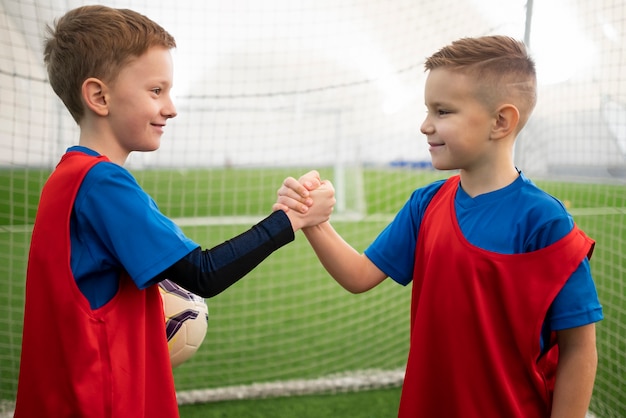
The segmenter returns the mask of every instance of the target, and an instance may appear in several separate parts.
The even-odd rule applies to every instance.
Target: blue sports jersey
[[[102,306],[112,298],[117,291],[120,273],[126,270],[139,289],[149,287],[152,279],[199,246],[184,235],[178,226],[160,212],[154,200],[145,193],[128,170],[111,162],[102,162],[94,166],[87,174],[78,192],[72,213],[70,227],[71,255],[70,264],[78,286],[94,309]],[[100,154],[85,147],[72,147],[67,151],[77,151],[96,156]]]
[[[465,237],[471,244],[489,251],[510,254],[529,252],[545,247],[563,238],[574,226],[573,220],[561,202],[540,189],[522,174],[511,184],[501,189],[472,198],[459,186],[455,198],[455,207],[458,224]],[[445,180],[441,180],[416,190],[394,219],[365,251],[366,256],[381,270],[398,283],[406,285],[412,281],[417,236],[423,215],[429,203]],[[547,337],[551,330],[559,330],[586,325],[603,319],[602,309],[590,271],[589,263],[586,258],[569,279],[553,302],[544,324],[543,339]]]

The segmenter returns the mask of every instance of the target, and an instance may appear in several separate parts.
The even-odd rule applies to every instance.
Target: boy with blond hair
[[[584,418],[590,401],[597,365],[595,322],[604,318],[588,263],[595,243],[579,230],[561,202],[536,187],[514,164],[513,153],[515,139],[528,120],[536,102],[536,68],[523,43],[502,35],[461,39],[445,47],[426,60],[425,102],[428,113],[420,128],[427,140],[434,168],[441,170],[458,170],[458,174],[417,189],[392,222],[361,255],[343,240],[328,222],[302,230],[324,266],[337,282],[354,294],[370,290],[388,277],[405,286],[412,282],[410,347],[398,416],[402,418],[429,417],[463,418],[506,417]],[[320,180],[311,172],[297,180],[289,177],[279,190],[279,204],[296,208],[303,190],[313,188]]]
[[[174,38],[156,23],[135,11],[88,5],[68,12],[50,29],[43,53],[51,84],[81,129],[78,145],[68,149],[44,186],[32,236],[28,266],[22,348],[15,417],[174,418],[179,416],[166,338],[164,313],[157,284],[166,278],[203,297],[215,296],[236,282],[277,249],[292,241],[296,230],[328,220],[334,204],[334,191],[328,182],[314,192],[303,191],[303,205],[308,208],[307,214],[277,210],[246,232],[209,250],[204,250],[159,211],[154,201],[145,193],[123,165],[131,151],[156,151],[168,120],[177,116],[170,94],[173,80],[173,65],[170,50],[175,47]]]

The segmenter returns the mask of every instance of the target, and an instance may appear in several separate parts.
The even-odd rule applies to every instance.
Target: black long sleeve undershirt
[[[281,247],[294,240],[294,233],[289,219],[283,211],[276,211],[247,231],[211,249],[203,250],[199,247],[191,252],[155,278],[155,282],[168,279],[182,287],[204,298],[209,298],[221,293],[248,273],[272,253]]]

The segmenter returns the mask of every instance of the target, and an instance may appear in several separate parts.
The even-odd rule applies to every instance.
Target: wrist
[[[314,235],[323,231],[324,227],[328,225],[330,221],[326,221],[319,224],[311,226],[304,227],[303,226],[302,231],[305,235],[305,236],[309,236]]]
[[[302,220],[294,210],[290,210],[285,212],[284,212],[289,220],[294,233],[301,229],[302,229],[303,224]]]

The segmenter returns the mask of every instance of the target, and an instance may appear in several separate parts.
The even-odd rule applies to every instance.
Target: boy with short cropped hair
[[[170,50],[175,47],[174,38],[156,23],[135,11],[87,5],[70,11],[58,20],[45,43],[44,56],[51,84],[81,129],[78,145],[68,149],[43,188],[31,241],[26,286],[23,338],[15,417],[170,418],[179,416],[166,338],[163,308],[157,284],[166,278],[203,297],[215,296],[236,282],[277,249],[292,241],[296,230],[328,220],[334,204],[334,192],[330,183],[322,184],[318,192],[304,192],[300,209],[306,206],[306,216],[296,210],[277,210],[246,232],[209,250],[203,250],[157,209],[155,202],[142,190],[129,171],[122,167],[131,151],[156,151],[168,120],[177,116],[170,94],[173,78],[173,65]]]
[[[594,323],[604,318],[588,262],[595,243],[579,230],[561,202],[536,187],[514,164],[513,151],[516,137],[527,122],[536,102],[536,68],[523,43],[502,35],[459,39],[425,60],[428,73],[425,89],[427,115],[420,129],[428,141],[433,166],[440,170],[457,170],[459,174],[417,189],[394,219],[361,255],[344,241],[328,222],[302,230],[326,269],[345,289],[357,294],[371,289],[388,277],[403,285],[412,284],[410,348],[399,410],[400,418],[428,417],[467,418],[490,417],[539,417],[584,418],[590,401],[597,365]],[[289,177],[279,190],[279,203],[290,207],[301,199],[297,195],[317,178],[310,173],[297,180]]]

